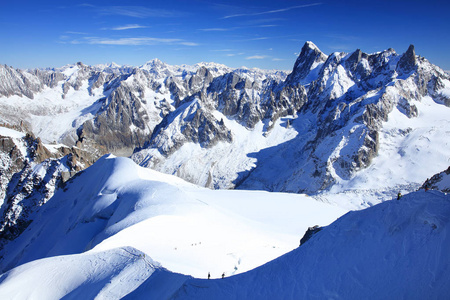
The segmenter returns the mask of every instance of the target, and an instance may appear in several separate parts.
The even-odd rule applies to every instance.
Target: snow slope
[[[425,97],[415,103],[419,111],[419,115],[415,118],[409,118],[395,108],[390,115],[388,121],[384,123],[380,131],[378,155],[374,158],[370,166],[357,172],[350,178],[346,180],[338,177],[338,181],[328,192],[317,195],[315,198],[325,202],[330,202],[349,209],[361,209],[392,198],[400,191],[404,194],[418,189],[427,178],[441,171],[450,164],[450,159],[448,150],[450,145],[450,121],[448,117],[450,108],[438,105],[429,97]]]
[[[64,297],[68,299],[92,299],[96,297],[110,299],[118,299],[132,291],[153,273],[155,269],[154,263],[148,258],[144,257],[142,253],[132,248],[122,248],[98,253],[89,253],[61,256],[38,260],[18,267],[0,277],[0,295],[2,299],[60,299]]]
[[[223,279],[198,279],[168,271],[142,252],[130,247],[123,247],[100,251],[95,249],[78,254],[48,257],[24,264],[0,275],[0,298],[5,299],[82,299],[202,299],[402,299],[445,299],[450,293],[450,270],[449,266],[450,254],[447,250],[450,246],[450,196],[438,191],[420,191],[406,195],[400,200],[387,201],[364,210],[350,212],[322,230],[301,246],[290,252],[253,270]],[[236,200],[229,208],[239,204]]]
[[[299,248],[252,271],[221,280],[208,281],[196,279],[189,280],[179,289],[175,299],[356,299],[446,299],[450,293],[450,254],[447,250],[450,246],[450,196],[436,191],[420,191],[405,196],[400,200],[388,201],[362,211],[350,212],[320,232]],[[137,290],[133,295],[143,295],[144,290]]]
[[[2,257],[0,266],[3,272],[22,264],[38,259],[55,256],[82,253],[88,250],[102,252],[121,247],[133,247],[146,254],[166,268],[172,271],[204,278],[209,271],[213,277],[218,277],[224,272],[229,275],[247,271],[287,252],[298,246],[299,240],[308,227],[316,224],[327,225],[346,212],[341,208],[318,202],[308,196],[261,192],[229,191],[216,191],[198,187],[173,176],[140,167],[127,158],[103,157],[92,166],[69,181],[65,188],[57,191],[44,207],[32,216],[33,222],[19,237],[8,243],[0,253]]]

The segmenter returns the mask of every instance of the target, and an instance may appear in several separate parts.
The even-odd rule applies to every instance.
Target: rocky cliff
[[[0,200],[2,204],[0,211],[0,246],[4,241],[13,239],[26,229],[31,222],[33,213],[48,201],[53,195],[55,190],[63,186],[65,182],[78,172],[89,166],[95,161],[96,157],[75,147],[69,148],[62,145],[44,145],[39,138],[35,138],[32,134],[19,132],[20,128],[0,127],[0,183],[1,187]]]

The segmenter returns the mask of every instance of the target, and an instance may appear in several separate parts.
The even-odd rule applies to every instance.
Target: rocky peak
[[[416,67],[417,62],[416,57],[414,45],[411,44],[406,52],[403,54],[398,63],[397,68],[405,73],[408,73],[414,71]]]
[[[368,57],[369,56],[365,53],[364,53],[359,49],[358,49],[352,53],[348,58],[346,61],[346,65],[349,70],[353,72],[354,71],[355,71],[358,65],[361,61],[363,59],[367,59]]]
[[[308,41],[303,45],[301,52],[296,61],[291,74],[288,76],[287,81],[291,83],[299,82],[303,84],[307,84],[316,79],[318,73],[322,64],[327,60],[327,56],[322,52],[319,49],[314,43]]]
[[[189,79],[188,84],[189,89],[194,91],[195,92],[200,88],[205,87],[211,83],[213,79],[213,76],[209,69],[204,66],[201,66],[191,78]]]
[[[156,69],[160,69],[165,67],[165,64],[160,60],[156,58],[144,64],[141,68],[147,70]]]

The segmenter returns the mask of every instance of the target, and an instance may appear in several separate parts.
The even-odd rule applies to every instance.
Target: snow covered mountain
[[[358,50],[352,53],[333,53],[327,56],[312,42],[306,42],[291,73],[253,69],[232,69],[219,64],[203,63],[192,66],[170,66],[156,59],[138,67],[111,65],[86,66],[81,63],[57,69],[23,71],[0,65],[0,108],[3,122],[12,125],[21,124],[47,143],[55,141],[97,153],[97,157],[109,152],[130,157],[140,165],[178,176],[198,185],[219,189],[239,188],[314,194],[325,199],[321,191],[331,191],[345,193],[361,188],[371,193],[382,190],[388,200],[396,190],[414,191],[426,178],[448,166],[448,144],[449,134],[450,78],[448,74],[416,54],[413,45],[402,55],[391,49],[370,55]],[[393,178],[385,184],[367,179],[369,173],[371,178]],[[370,204],[357,201],[351,206],[364,207]],[[387,157],[395,157],[395,164],[387,164]],[[393,168],[402,174],[389,175]]]
[[[155,129],[151,141],[142,150],[137,149],[131,158],[142,165],[181,177],[197,184],[214,188],[258,189],[313,194],[330,189],[346,198],[346,194],[364,190],[363,195],[368,193],[384,195],[378,199],[388,199],[399,190],[411,191],[417,189],[424,179],[448,166],[449,114],[449,75],[416,54],[413,46],[400,56],[392,49],[373,54],[366,54],[358,50],[352,53],[336,53],[326,56],[312,42],[307,42],[303,47],[292,72],[283,82],[275,83],[259,92],[248,83],[237,97],[236,85],[233,93],[227,91],[229,87],[221,88],[211,84],[206,93],[187,98],[184,105],[168,115],[163,123]],[[361,199],[347,199],[339,202],[352,201],[351,207],[365,207],[373,204]],[[318,194],[318,198],[329,201],[328,195]],[[249,107],[240,109],[243,103]]]
[[[344,299],[355,298],[376,299],[403,298],[440,299],[449,294],[449,256],[450,196],[438,191],[420,191],[406,195],[400,200],[387,201],[364,210],[347,213],[334,222],[335,218],[346,212],[338,207],[318,202],[303,195],[245,191],[222,191],[205,189],[188,183],[178,178],[139,167],[127,158],[105,157],[67,183],[64,189],[59,189],[51,200],[35,214],[33,224],[16,239],[5,246],[1,251],[0,298],[78,299],[82,298],[127,299],[286,299],[330,297]],[[298,248],[298,241],[309,224],[325,225],[332,222]],[[286,251],[290,252],[257,268],[253,268]],[[206,279],[208,272],[213,276],[211,280]],[[224,271],[226,279],[219,279]]]
[[[89,66],[79,63],[55,69],[19,70],[0,64],[0,299],[123,298],[227,299],[232,298],[426,298],[437,299],[448,294],[448,262],[449,192],[450,76],[415,53],[413,45],[400,55],[392,49],[370,55],[362,52],[325,54],[311,42],[306,42],[291,73],[253,69],[233,69],[214,63],[172,66],[155,59],[139,67],[112,64]],[[299,241],[307,229],[315,224],[324,227],[298,248]],[[391,201],[399,191],[406,195],[399,201]],[[194,279],[205,278],[209,272],[214,280]],[[132,157],[115,157],[106,153]]]

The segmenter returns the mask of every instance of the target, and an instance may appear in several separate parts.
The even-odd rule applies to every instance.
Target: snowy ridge
[[[321,203],[303,195],[273,194],[265,192],[217,191],[200,188],[175,177],[139,167],[127,158],[104,157],[66,183],[65,189],[59,189],[47,203],[33,215],[33,224],[17,238],[5,245],[1,252],[0,265],[3,271],[34,260],[54,256],[81,253],[87,250],[100,251],[131,246],[145,253],[171,271],[202,277],[209,271],[216,277],[224,271],[228,274],[235,274],[247,271],[296,247],[300,237],[310,224],[327,225],[346,211],[336,207]],[[271,207],[275,200],[278,209]]]
[[[43,299],[73,299],[102,297],[106,299],[119,299],[127,295],[151,276],[156,277],[154,273],[161,267],[142,253],[130,247],[96,253],[87,253],[54,257],[35,261],[24,265],[2,275],[0,279],[0,294],[2,298],[29,299],[35,297]],[[33,290],[23,289],[23,280],[36,286]],[[47,284],[40,280],[45,277],[49,278]],[[173,281],[177,276],[172,276]],[[164,295],[164,290],[159,292]]]
[[[100,218],[87,220],[70,228],[69,233],[90,227],[89,232],[96,228],[103,228],[101,222],[109,223],[110,229],[103,231],[114,234],[90,251],[77,250],[83,234],[75,241],[63,240],[58,249],[80,254],[51,256],[20,265],[0,276],[0,294],[2,298],[14,297],[18,299],[33,297],[50,299],[65,297],[69,299],[101,297],[107,299],[145,299],[149,297],[183,299],[292,299],[318,297],[383,299],[415,298],[440,299],[450,292],[447,282],[450,275],[447,266],[449,255],[447,249],[450,245],[448,231],[450,227],[450,196],[437,191],[420,191],[403,196],[400,201],[394,200],[385,202],[367,209],[348,213],[323,229],[301,246],[286,254],[255,269],[233,276],[234,272],[225,271],[225,279],[216,279],[223,271],[211,270],[212,280],[198,279],[168,271],[164,262],[155,262],[151,253],[136,250],[153,239],[155,232],[150,225],[153,217],[155,221],[169,211],[159,210],[159,205],[152,208],[156,215],[133,225],[133,221],[142,217],[141,205],[136,205],[137,209],[129,211],[120,203],[115,211],[126,218],[119,220],[113,215],[109,221]],[[107,181],[113,182],[122,178],[121,173],[131,167],[127,161],[108,158],[115,170]],[[224,239],[231,243],[237,236],[223,236],[215,234],[200,244],[189,246],[195,252],[209,243],[214,244]],[[105,196],[99,198],[93,208],[106,207],[115,193],[106,189],[112,185],[107,184],[102,188]],[[37,219],[36,227],[44,228],[44,233],[36,237],[47,249],[52,243],[49,239],[56,238],[45,234],[45,227],[41,227],[42,220]],[[178,263],[188,265],[186,253],[176,253]],[[261,201],[250,201],[252,211],[257,217]],[[130,226],[116,233],[113,223],[119,221],[117,226],[122,227],[126,222]],[[139,176],[153,176],[146,170],[138,169]],[[181,189],[190,186],[172,177]],[[28,248],[40,249],[37,244],[29,240]],[[119,246],[133,241],[135,248]],[[88,176],[89,169],[73,182]],[[145,227],[144,231],[137,232],[136,224]],[[216,252],[209,250],[209,255],[201,255],[203,260]],[[234,204],[242,209],[242,198]],[[99,172],[102,168],[97,164],[92,171]],[[266,226],[272,227],[276,222],[273,218]],[[235,221],[244,221],[239,215],[234,215]],[[162,182],[171,178],[160,174]],[[221,212],[229,214],[230,205]],[[160,223],[158,229],[168,228]],[[201,195],[198,186],[196,196]],[[240,226],[240,232],[248,230]],[[223,246],[214,245],[216,250]],[[185,207],[177,209],[186,212]],[[173,238],[178,243],[182,242],[177,238]],[[253,192],[245,192],[250,197]],[[118,193],[119,198],[126,195]],[[207,272],[200,274],[205,278]],[[193,224],[192,220],[184,225]],[[184,251],[181,247],[175,251]],[[234,226],[230,222],[227,227]],[[204,214],[194,214],[198,217]]]
[[[392,200],[362,211],[349,213],[321,231],[299,248],[252,271],[222,280],[210,281],[193,279],[187,281],[180,289],[174,299],[302,299],[331,297],[337,299],[414,299],[441,299],[449,293],[448,279],[450,275],[447,263],[450,257],[446,249],[450,243],[450,239],[447,234],[450,229],[450,196],[437,192],[426,192],[422,191],[406,195],[400,201]],[[143,295],[146,291],[142,290],[134,295]]]

